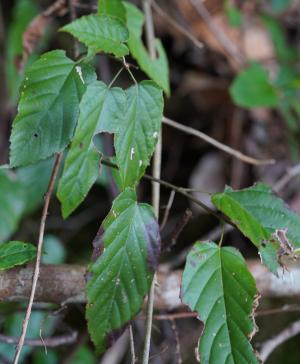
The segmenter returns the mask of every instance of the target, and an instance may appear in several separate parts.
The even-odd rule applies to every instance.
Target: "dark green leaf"
[[[122,118],[124,117],[126,104],[125,92],[118,88],[109,88],[102,82],[96,81],[89,85],[80,105],[80,115],[78,124],[72,144],[66,160],[63,175],[60,181],[58,191],[58,197],[62,204],[63,217],[67,217],[82,202],[99,175],[99,169],[100,155],[94,145],[93,138],[97,133],[104,132],[114,133],[123,122]]]
[[[247,236],[251,241],[259,250],[264,264],[275,274],[279,266],[278,259],[281,254],[292,254],[293,251],[300,248],[300,217],[286,207],[281,199],[273,195],[270,186],[259,183],[252,187],[239,191],[235,191],[230,188],[226,188],[224,192],[213,195],[212,200],[216,207],[229,217],[237,226],[245,236]]]
[[[34,259],[36,255],[36,247],[31,244],[18,241],[11,241],[0,245],[0,270],[4,270],[9,269],[15,266],[24,264]]]
[[[23,83],[20,102],[17,116],[14,121],[11,138],[10,161],[11,166],[18,166],[31,164],[47,158],[55,153],[63,150],[71,139],[77,122],[79,111],[79,104],[81,96],[85,90],[82,68],[66,57],[65,52],[61,51],[52,51],[41,56],[30,68],[26,74],[25,80]]]
[[[259,362],[249,341],[256,330],[253,317],[257,298],[257,292],[254,278],[251,275],[241,254],[235,248],[219,248],[216,244],[209,242],[197,242],[188,256],[183,275],[181,293],[183,302],[199,314],[199,318],[204,322],[204,329],[199,341],[198,351],[201,363],[210,364],[258,364]]]
[[[124,189],[128,186],[133,186],[137,183],[144,173],[146,168],[155,149],[160,131],[163,112],[163,96],[161,90],[151,81],[144,81],[131,87],[126,91],[127,101],[126,113],[115,138],[116,160],[120,170],[120,174]]]
[[[126,10],[121,0],[99,0],[98,11],[99,15],[104,15],[113,16],[119,19],[123,22],[126,23]]]
[[[272,84],[269,79],[268,73],[261,65],[257,64],[253,64],[241,72],[235,79],[230,88],[231,98],[232,96],[233,100],[237,105],[248,108],[269,107],[274,107],[278,105],[279,100],[278,93],[276,89]]]
[[[113,54],[117,57],[121,57],[127,55],[129,52],[127,47],[124,43],[128,40],[128,32],[126,27],[119,19],[105,15],[99,15],[91,14],[93,15],[84,16],[63,27],[61,30],[70,33],[89,48],[93,52],[98,52],[102,51]]]
[[[166,92],[167,96],[170,94],[169,75],[169,70],[167,57],[162,44],[157,38],[155,44],[158,55],[158,59],[154,60],[151,59],[142,41],[142,33],[144,21],[144,15],[135,5],[125,2],[124,4],[126,8],[127,16],[127,24],[129,31],[129,36],[128,45],[131,53],[138,63],[141,69]]]
[[[90,270],[92,277],[87,284],[87,291],[88,303],[86,313],[89,331],[98,353],[103,352],[123,328],[138,312],[142,305],[144,297],[149,290],[152,281],[153,273],[157,263],[157,257],[160,247],[159,227],[150,206],[137,203],[135,192],[131,189],[126,189],[114,202],[112,209],[103,224],[104,234],[97,239],[97,248],[102,250],[102,254],[95,263],[91,265]]]

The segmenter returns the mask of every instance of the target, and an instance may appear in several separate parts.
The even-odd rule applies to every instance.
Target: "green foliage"
[[[49,157],[65,148],[71,139],[78,119],[80,99],[85,90],[85,83],[83,74],[83,67],[78,66],[61,51],[52,51],[41,56],[30,68],[26,74],[22,87],[21,97],[18,109],[18,113],[13,123],[13,127],[11,136],[10,165],[13,167],[32,164]]]
[[[221,248],[211,242],[197,242],[188,256],[183,275],[181,293],[183,302],[199,314],[200,319],[204,322],[204,329],[199,342],[198,350],[201,363],[214,364],[238,364],[242,363],[253,364],[258,364],[258,360],[249,342],[249,337],[251,338],[255,331],[255,326],[253,317],[257,296],[257,292],[254,279],[251,275],[241,254],[233,248]]]
[[[99,15],[104,15],[113,16],[119,19],[126,24],[126,10],[121,0],[99,0],[98,11]]]
[[[82,202],[99,175],[99,167],[100,155],[94,145],[93,138],[97,133],[104,132],[114,133],[124,120],[122,120],[125,110],[126,100],[124,91],[119,88],[109,88],[103,82],[96,81],[89,85],[80,105],[80,115],[78,124],[72,144],[66,160],[63,175],[59,183],[58,196],[62,204],[63,217],[66,217]]]
[[[103,224],[103,235],[98,237],[97,244],[102,254],[95,263],[90,266],[92,277],[87,284],[87,294],[88,302],[86,314],[90,334],[98,353],[103,352],[108,345],[129,321],[137,314],[150,287],[155,267],[157,263],[157,255],[160,248],[159,227],[150,206],[137,203],[135,192],[131,189],[126,189],[114,202],[111,210]]]
[[[18,225],[22,215],[25,208],[24,190],[22,188],[21,184],[16,180],[12,174],[5,170],[0,170],[0,188],[1,192],[0,197],[0,243],[6,240],[10,235],[14,233]]]
[[[155,45],[158,56],[157,60],[152,60],[145,47],[142,40],[142,32],[145,19],[144,15],[137,7],[130,3],[124,2],[127,14],[127,26],[129,30],[129,36],[128,45],[131,53],[143,71],[164,90],[167,95],[170,95],[169,75],[169,71],[167,58],[164,49],[160,40],[156,39]]]
[[[233,100],[237,105],[248,108],[269,107],[274,107],[278,105],[279,99],[278,92],[272,84],[269,79],[268,73],[260,64],[254,63],[246,69],[239,73],[232,84],[230,88],[230,93]]]
[[[70,363],[71,364],[96,364],[96,360],[95,357],[91,351],[86,345],[82,346],[76,352]]]
[[[105,15],[99,15],[91,14],[93,15],[84,16],[63,27],[61,30],[71,34],[88,47],[91,53],[96,53],[102,51],[113,54],[117,57],[121,57],[126,55],[130,52],[124,43],[128,40],[128,32],[124,24],[119,19]]]
[[[236,27],[240,27],[242,23],[242,14],[240,10],[236,7],[231,5],[229,1],[227,0],[225,2],[225,10],[228,21],[231,26]]]
[[[279,266],[278,259],[281,254],[292,254],[294,250],[300,248],[300,217],[286,207],[281,199],[272,194],[271,188],[265,184],[258,183],[252,187],[239,191],[235,191],[230,188],[226,188],[224,192],[213,195],[212,200],[216,207],[229,217],[236,225],[244,235],[248,237],[255,246],[259,249],[263,262],[275,275]]]
[[[283,11],[290,6],[291,2],[291,0],[272,0],[271,2],[273,11],[279,13]]]
[[[36,247],[31,244],[18,241],[11,241],[0,245],[0,270],[4,270],[9,269],[15,266],[24,264],[34,259],[36,255]]]
[[[163,113],[163,96],[161,90],[151,81],[144,81],[129,88],[126,92],[127,101],[126,110],[124,117],[115,138],[116,160],[120,170],[120,175],[123,185],[123,189],[129,186],[134,186],[139,180],[145,172],[145,170],[149,163],[156,146],[160,130]]]

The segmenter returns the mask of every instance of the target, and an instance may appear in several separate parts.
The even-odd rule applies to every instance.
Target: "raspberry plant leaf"
[[[258,248],[263,262],[272,272],[276,274],[279,264],[280,255],[290,255],[296,250],[300,249],[300,217],[295,213],[287,208],[282,200],[273,194],[271,187],[261,183],[257,183],[252,187],[237,191],[227,187],[224,192],[213,195],[212,200],[215,206],[231,219],[245,236],[249,238],[254,245]]]
[[[116,160],[120,170],[120,175],[123,185],[123,189],[127,187],[131,187],[135,185],[143,175],[157,144],[158,137],[160,130],[164,103],[162,91],[153,81],[142,81],[141,83],[131,86],[126,92],[126,96],[127,102],[125,115],[115,137]]]
[[[160,248],[160,240],[159,227],[152,210],[151,206],[138,203],[133,189],[128,188],[118,196],[102,226],[103,234],[98,236],[97,249],[102,251],[102,255],[88,268],[92,276],[87,285],[87,295],[88,301],[86,313],[90,335],[98,353],[103,352],[126,325],[140,310],[145,296],[150,288]]]
[[[62,211],[65,218],[78,207],[78,206],[85,198],[90,189],[96,181],[99,174],[99,169],[100,155],[95,146],[93,141],[93,137],[100,132],[107,132],[114,133],[122,122],[122,118],[125,112],[126,100],[125,92],[119,88],[109,88],[103,82],[95,81],[89,85],[85,94],[80,104],[80,115],[74,138],[66,159],[64,168],[63,175],[60,181],[57,195],[62,205]]]
[[[126,24],[126,9],[121,0],[99,0],[98,11],[99,14],[102,15],[114,16],[120,20],[125,24]]]
[[[155,43],[158,56],[157,60],[152,60],[147,51],[142,40],[142,32],[145,19],[144,14],[134,5],[127,2],[123,2],[126,8],[127,18],[127,26],[129,30],[129,35],[128,46],[133,57],[138,63],[141,69],[158,85],[162,88],[167,95],[170,95],[169,74],[169,68],[166,53],[160,40],[156,39]]]
[[[101,15],[91,14],[93,15],[84,16],[63,27],[61,31],[69,33],[78,39],[78,40],[86,45],[91,53],[104,52],[113,54],[117,57],[121,57],[126,55],[130,52],[124,43],[127,42],[129,34],[125,25],[117,18],[105,15]]]
[[[250,273],[242,256],[236,249],[229,247],[221,248],[211,242],[197,242],[188,256],[182,279],[181,295],[183,303],[187,304],[191,309],[199,314],[199,318],[205,325],[199,341],[198,352],[201,363],[212,364],[258,364],[259,362],[249,342],[255,331],[255,326],[253,315],[257,299],[257,293],[255,281]]]
[[[84,79],[86,67],[77,66],[73,61],[66,56],[64,51],[57,50],[43,54],[28,70],[25,76],[21,89],[21,96],[18,108],[18,113],[13,123],[11,138],[10,155],[10,165],[13,167],[32,164],[49,157],[65,148],[72,138],[79,114],[79,105],[80,99],[86,88]],[[92,77],[88,68],[88,78]]]
[[[0,270],[4,270],[9,269],[15,266],[24,264],[34,259],[36,255],[36,247],[31,244],[18,241],[11,241],[0,245]]]

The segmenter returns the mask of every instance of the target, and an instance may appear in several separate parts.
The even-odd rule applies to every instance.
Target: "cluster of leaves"
[[[117,0],[101,0],[97,13],[79,18],[61,29],[75,37],[87,47],[87,55],[78,61],[71,60],[61,49],[45,53],[28,68],[21,86],[20,100],[11,135],[10,168],[16,168],[16,177],[4,168],[0,172],[1,185],[6,188],[0,208],[0,232],[5,231],[2,241],[12,234],[32,200],[26,201],[23,195],[17,196],[18,184],[32,185],[32,175],[28,172],[32,165],[50,163],[54,154],[66,151],[63,172],[58,184],[57,195],[61,203],[63,216],[67,218],[83,201],[98,177],[101,155],[94,143],[95,136],[105,131],[114,135],[115,162],[118,167],[117,176],[120,193],[103,223],[95,243],[98,254],[89,268],[91,277],[87,284],[87,303],[86,315],[90,334],[98,353],[102,353],[141,309],[144,297],[148,293],[157,263],[160,249],[159,227],[151,206],[137,202],[136,188],[150,162],[160,132],[164,101],[163,92],[170,94],[166,56],[160,41],[156,41],[157,59],[151,60],[142,41],[143,15],[135,5]],[[187,260],[182,283],[182,301],[198,312],[205,325],[198,349],[199,357],[206,363],[259,363],[249,341],[255,330],[253,315],[258,295],[254,281],[241,255],[234,248],[222,248],[212,242],[197,242]],[[259,250],[263,261],[272,272],[277,273],[281,254],[290,254],[300,249],[299,217],[288,210],[280,199],[274,196],[268,186],[259,184],[240,192],[227,188],[224,192],[213,196],[212,201]],[[133,85],[126,90],[99,82],[90,62],[99,51],[123,58],[130,53],[151,80],[137,82],[132,75]],[[277,104],[278,94],[268,82],[266,72],[258,65],[253,65],[237,77],[231,91],[236,100],[252,100],[252,106],[257,106],[261,99],[257,89],[264,94],[266,105],[271,106]],[[36,252],[31,245],[18,242],[9,242],[0,247],[2,270],[31,260]],[[255,90],[248,88],[246,97],[242,85],[252,79],[255,74]]]

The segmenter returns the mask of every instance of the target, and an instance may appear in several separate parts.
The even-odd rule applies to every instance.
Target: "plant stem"
[[[14,359],[13,364],[18,364],[20,356],[24,343],[31,314],[34,299],[38,281],[40,268],[41,259],[44,237],[45,227],[50,201],[55,184],[55,181],[58,173],[62,158],[63,153],[58,153],[53,167],[52,172],[49,183],[45,198],[42,214],[39,231],[39,236],[38,240],[37,253],[33,277],[31,291],[29,301],[26,312],[22,327],[22,331],[20,336],[16,350]]]
[[[146,331],[145,340],[142,364],[148,364],[149,360],[153,315],[154,298],[155,294],[156,274],[154,274],[150,290],[148,297],[147,316],[146,325]],[[150,0],[143,0],[143,7],[145,15],[146,37],[148,49],[151,59],[156,60],[155,42],[154,27],[151,7]],[[162,147],[162,135],[160,131],[156,148],[154,155],[153,163],[153,167],[152,174],[155,179],[160,179],[161,173]],[[152,203],[155,215],[159,220],[160,196],[160,184],[156,183],[152,183]]]

